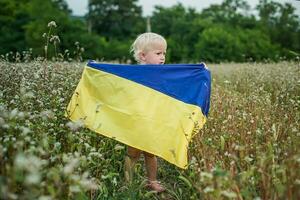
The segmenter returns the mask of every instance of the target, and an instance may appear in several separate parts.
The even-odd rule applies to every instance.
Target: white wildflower
[[[120,145],[118,144],[113,148],[118,151],[119,150],[121,150],[125,148],[123,145]]]
[[[31,173],[27,176],[26,177],[25,182],[28,184],[36,184],[40,182],[41,178],[39,173]]]
[[[207,186],[209,187],[207,187],[203,190],[205,194],[206,193],[210,193],[214,191],[214,188]]]
[[[226,197],[229,198],[236,198],[237,196],[234,192],[228,191],[222,191],[221,194]]]
[[[83,127],[84,124],[82,120],[79,120],[75,122],[70,121],[65,125],[68,127],[73,131],[75,131],[82,127]]]
[[[30,133],[31,130],[27,127],[21,126],[20,129],[21,130],[23,135],[28,135],[26,134]]]
[[[25,115],[25,113],[23,112],[19,112],[17,116],[19,119],[24,119]]]
[[[28,156],[26,156],[23,154],[18,154],[16,157],[15,162],[15,166],[19,169],[23,169],[30,172],[35,173],[44,165],[48,163],[47,162],[46,160],[41,160],[41,159],[37,157],[32,155]]]
[[[34,98],[34,93],[31,91],[28,92],[23,95],[23,98],[28,99]]]
[[[45,110],[40,113],[40,118],[41,116],[43,120],[52,119],[54,118],[55,114],[50,110]]]
[[[12,110],[9,115],[9,118],[12,119],[16,117],[18,113],[18,109],[16,108]]]
[[[70,189],[70,192],[75,193],[77,193],[81,191],[80,187],[77,185],[71,185],[69,189]]]
[[[0,118],[0,126],[3,126],[5,124],[5,120],[1,117]]]
[[[201,171],[200,176],[202,180],[205,179],[212,179],[213,177],[214,176],[210,173],[206,172],[202,172]]]
[[[40,200],[51,200],[52,199],[51,196],[41,196],[37,199]]]
[[[48,23],[48,27],[57,27],[56,22],[54,21],[52,21]]]
[[[75,169],[79,164],[79,159],[75,158],[76,159],[73,159],[65,166],[63,170],[64,174],[70,174],[74,171],[74,167]]]

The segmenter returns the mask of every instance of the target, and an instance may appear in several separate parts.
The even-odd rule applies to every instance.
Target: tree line
[[[71,58],[88,59],[95,59],[107,61],[116,61],[125,62],[133,59],[129,52],[130,45],[138,34],[142,33],[151,27],[151,32],[156,32],[164,36],[168,41],[167,62],[197,62],[201,61],[210,62],[232,61],[236,62],[259,61],[269,60],[273,61],[299,59],[300,53],[300,20],[291,4],[283,4],[269,0],[260,0],[255,10],[250,10],[250,6],[243,0],[225,0],[220,4],[214,4],[200,12],[192,8],[187,8],[179,3],[171,7],[156,6],[152,15],[148,17],[143,17],[142,8],[137,4],[139,0],[89,0],[88,13],[82,17],[73,16],[65,0],[0,0],[0,47],[0,55],[4,56],[15,55],[17,51],[20,57],[27,55],[49,57],[59,57],[66,61]]]

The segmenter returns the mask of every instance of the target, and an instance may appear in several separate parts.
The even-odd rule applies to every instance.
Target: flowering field
[[[143,159],[137,164],[134,182],[130,185],[125,184],[123,174],[123,165],[126,146],[83,128],[81,124],[68,121],[64,116],[66,106],[80,78],[85,63],[73,63],[33,61],[26,63],[11,63],[1,60],[0,65],[0,199],[150,199],[267,199],[300,199],[300,63],[286,62],[267,64],[227,64],[209,65],[213,75],[211,109],[208,121],[203,130],[195,136],[189,151],[190,164],[188,170],[182,170],[160,159],[158,177],[168,190],[162,194],[156,194],[144,188],[145,176]]]

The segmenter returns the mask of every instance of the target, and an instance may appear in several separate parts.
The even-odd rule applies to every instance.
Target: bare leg
[[[152,154],[145,152],[144,153],[145,160],[145,164],[148,180],[151,181],[156,181],[157,171],[157,160],[156,156],[155,156]]]
[[[141,150],[128,146],[127,152],[127,156],[125,157],[124,172],[125,176],[125,180],[128,182],[132,182],[134,169],[135,164],[138,160],[140,158]]]
[[[148,181],[148,187],[157,192],[161,192],[165,191],[165,189],[157,180],[157,157],[152,154],[145,152],[144,151],[145,163],[147,173]]]

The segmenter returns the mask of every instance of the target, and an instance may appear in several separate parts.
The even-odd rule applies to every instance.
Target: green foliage
[[[277,43],[285,49],[289,49],[293,51],[298,51],[299,56],[300,45],[299,38],[300,26],[299,28],[300,23],[299,18],[295,13],[295,8],[288,4],[287,3],[283,5],[279,3],[274,2],[270,0],[260,0],[260,3],[257,8],[259,12],[261,28],[263,30],[270,35],[272,42]],[[289,56],[285,53],[284,54],[285,56]]]
[[[241,30],[241,29],[236,32],[235,33],[242,47],[241,51],[242,55],[243,56],[241,60],[236,60],[242,62],[243,60],[252,61],[266,61],[270,60],[277,61],[279,60],[280,53],[280,49],[277,44],[272,44],[270,37],[266,34],[259,30]]]
[[[230,61],[235,61],[239,62],[248,61],[261,61],[272,60],[276,61],[283,58],[293,59],[299,57],[299,52],[290,45],[286,45],[291,49],[285,49],[279,40],[274,40],[272,34],[277,34],[283,41],[285,36],[282,35],[278,25],[274,31],[266,32],[264,27],[260,25],[265,19],[261,19],[262,22],[256,20],[253,15],[244,15],[249,8],[246,2],[241,0],[226,0],[220,5],[213,5],[206,9],[201,14],[197,13],[192,9],[186,9],[180,4],[167,8],[157,6],[151,19],[153,31],[160,33],[167,37],[168,43],[167,61],[176,62],[191,62],[207,61],[211,62]],[[287,8],[289,14],[284,14],[285,9],[274,11],[273,18],[280,21],[277,16],[278,12],[285,16],[285,20],[292,24],[292,26],[280,23],[291,28],[283,30],[290,30],[287,36],[290,41],[298,42],[298,38],[294,37],[300,32],[294,27],[299,27],[295,20],[297,19],[292,10]],[[298,43],[293,45],[298,46]],[[288,7],[288,4],[284,6]]]
[[[70,54],[76,55],[76,45],[74,45],[76,41],[84,45],[87,55],[91,58],[100,58],[104,56],[102,52],[106,44],[105,40],[99,36],[91,34],[87,32],[86,26],[83,21],[75,19],[70,18],[66,12],[61,12],[59,8],[53,2],[49,1],[45,1],[41,7],[40,1],[36,0],[31,2],[28,8],[28,12],[30,13],[30,18],[35,19],[26,25],[26,36],[28,45],[34,49],[34,54],[39,55],[43,52],[45,47],[41,45],[46,43],[49,38],[41,37],[41,36],[49,31],[47,26],[48,22],[53,21],[59,22],[59,24],[54,28],[53,32],[53,36],[57,35],[60,39],[57,45],[59,52],[64,53],[63,50],[68,50]],[[49,57],[54,56],[54,48],[49,49]],[[44,15],[40,15],[41,12],[45,13]],[[96,45],[99,48],[95,48]],[[75,49],[74,51],[71,50]]]
[[[3,54],[9,53],[10,51],[15,52],[17,51],[22,52],[23,48],[25,48],[26,44],[24,33],[25,33],[24,26],[26,24],[29,22],[29,17],[27,11],[26,13],[25,4],[29,2],[28,0],[13,1],[9,0],[2,0],[0,3],[0,25],[1,23],[0,31],[0,46],[1,44],[0,52],[1,56]]]
[[[221,26],[214,26],[214,27],[206,29],[199,36],[198,42],[196,44],[194,48],[198,50],[195,53],[195,57],[199,58],[202,60],[210,62],[231,61],[241,62],[246,60],[251,61],[263,61],[269,59],[276,60],[279,56],[280,53],[277,47],[271,43],[270,38],[265,34],[259,31],[255,30],[247,30],[239,29],[233,30],[229,28]]]
[[[246,1],[242,0],[225,0],[219,5],[212,5],[208,8],[204,9],[202,13],[201,12],[201,17],[205,18],[209,18],[215,23],[221,24],[225,24],[227,26],[234,27],[253,28],[255,25],[255,19],[252,15],[246,14],[250,8]]]
[[[30,19],[32,19],[26,26],[26,40],[28,44],[28,46],[32,47],[34,51],[33,53],[36,55],[41,55],[41,52],[44,52],[44,46],[40,45],[45,43],[44,40],[49,38],[42,38],[43,34],[48,32],[47,29],[48,29],[47,24],[52,21],[58,21],[62,24],[60,26],[65,26],[68,24],[69,20],[67,13],[63,12],[51,1],[45,1],[42,5],[39,0],[32,0],[28,6],[29,7],[27,7]],[[55,28],[53,35],[57,35],[57,32]],[[45,13],[42,16],[41,13]],[[58,27],[58,30],[62,28]]]
[[[235,37],[228,31],[223,27],[211,27],[213,28],[209,28],[202,32],[202,33],[199,37],[199,42],[195,45],[195,49],[197,49],[197,53],[195,56],[200,58],[200,60],[209,61],[219,62],[219,61],[228,59],[229,60],[235,59],[240,60],[242,56],[241,47],[237,38]]]
[[[112,39],[107,43],[107,47],[105,52],[105,56],[106,60],[110,59],[112,61],[127,62],[130,56],[129,57],[129,52],[130,46],[133,41],[122,41],[114,39]]]
[[[62,59],[68,60],[72,57],[76,57],[77,51],[75,42],[79,42],[82,46],[83,43],[86,54],[82,55],[84,59],[88,58],[99,59],[103,58],[106,45],[106,41],[104,38],[94,34],[89,34],[84,21],[74,18],[70,18],[69,14],[70,12],[65,2],[60,0],[45,0],[42,5],[39,0],[25,1],[16,1],[12,0],[8,1],[1,1],[2,4],[1,9],[4,16],[0,18],[5,26],[1,26],[1,35],[4,36],[0,38],[1,46],[0,54],[5,54],[11,51],[14,52],[20,52],[27,51],[29,47],[32,48],[32,52],[33,56],[42,56],[50,59],[58,56]],[[55,25],[57,26],[50,27],[46,25],[52,21],[60,23]],[[50,40],[54,43],[53,39],[56,39],[56,45],[49,45]],[[45,54],[45,48],[47,48],[47,57]]]
[[[172,7],[168,8],[157,6],[151,19],[152,27],[153,31],[161,34],[167,38],[168,45],[167,56],[167,61],[171,62],[188,61],[192,61],[194,52],[199,50],[194,49],[194,44],[198,37],[199,33],[203,31],[206,28],[212,25],[210,20],[200,18],[198,13],[193,9],[186,9],[180,4],[179,4]],[[199,62],[199,58],[194,59]]]
[[[142,17],[142,11],[141,6],[137,6],[137,0],[124,0],[120,1],[114,0],[90,0],[88,5],[89,11],[87,18],[91,31],[96,33],[107,38],[111,38],[121,40],[126,40],[131,37],[135,37],[139,33],[145,30],[144,20]]]

